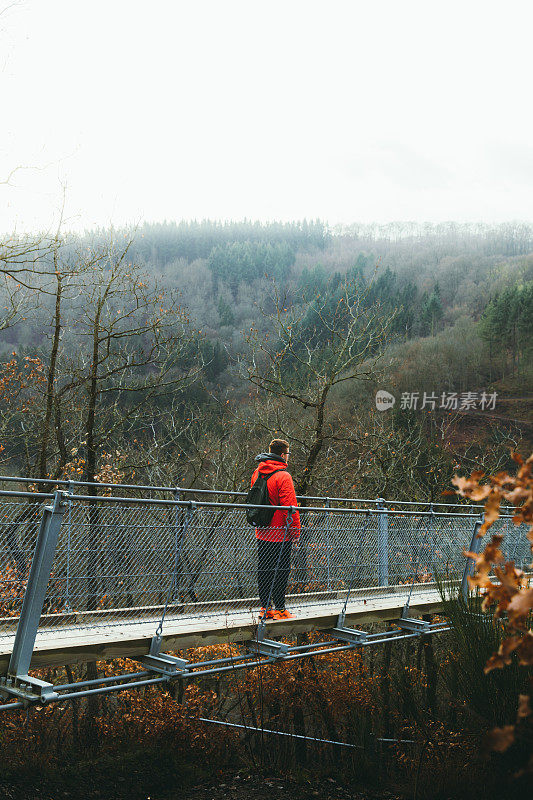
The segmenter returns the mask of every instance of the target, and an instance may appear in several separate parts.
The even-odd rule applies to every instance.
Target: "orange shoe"
[[[295,615],[292,614],[286,609],[282,610],[276,610],[274,613],[274,618],[278,620],[281,620],[286,619],[295,618]]]
[[[260,609],[259,614],[261,618],[265,617],[268,619],[274,619],[277,617],[275,616],[276,612],[271,608],[268,608],[268,610],[263,607],[261,608]]]

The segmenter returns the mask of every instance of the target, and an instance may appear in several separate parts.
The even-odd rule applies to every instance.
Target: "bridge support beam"
[[[51,573],[62,518],[68,497],[65,492],[56,491],[53,504],[44,508],[27,584],[8,669],[7,677],[0,681],[0,691],[30,699],[36,695],[44,702],[55,694],[51,685],[28,675],[35,643],[38,627],[43,608],[48,583]]]

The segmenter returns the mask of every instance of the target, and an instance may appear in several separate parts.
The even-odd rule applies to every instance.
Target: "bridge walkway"
[[[162,607],[145,610],[142,616],[102,627],[93,617],[94,625],[82,615],[77,615],[76,624],[63,628],[56,624],[40,627],[31,661],[32,668],[57,665],[82,663],[93,660],[108,660],[121,657],[135,658],[145,656],[161,617]],[[247,608],[244,600],[240,608],[225,609],[221,612],[197,609],[179,615],[168,610],[162,635],[163,645],[166,650],[174,651],[219,644],[246,642],[255,636],[260,619],[257,601],[254,609]],[[287,601],[296,618],[287,620],[266,620],[268,637],[282,637],[317,631],[327,631],[335,627],[346,596],[345,592],[325,600],[314,601],[301,595],[288,596]],[[406,586],[396,586],[378,592],[374,589],[359,588],[352,593],[346,607],[346,624],[353,627],[370,623],[393,622],[401,616],[406,598]],[[433,582],[414,587],[410,605],[410,614],[435,614],[442,610],[442,598]],[[0,673],[7,670],[13,646],[13,635],[4,635],[0,640]]]
[[[296,618],[278,621],[260,620],[257,596],[257,555],[254,531],[246,523],[245,504],[223,500],[184,500],[175,490],[171,498],[82,495],[57,490],[53,493],[2,491],[0,495],[0,692],[22,697],[21,703],[58,698],[49,684],[42,688],[29,671],[38,667],[126,657],[140,660],[164,680],[179,673],[190,677],[192,668],[162,653],[222,643],[248,643],[266,660],[301,657],[276,643],[282,637],[312,631],[328,631],[347,648],[386,640],[379,634],[368,635],[353,626],[396,621],[401,635],[413,636],[438,630],[412,617],[435,614],[443,608],[435,578],[465,587],[467,570],[472,566],[463,553],[479,545],[480,509],[453,505],[324,498],[324,505],[300,505],[301,536],[291,562],[287,602]],[[508,515],[497,522],[505,528],[507,553],[519,566],[529,564],[530,556],[525,530],[514,528]]]

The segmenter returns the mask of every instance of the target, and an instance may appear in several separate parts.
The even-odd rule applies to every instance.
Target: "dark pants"
[[[269,601],[279,610],[283,610],[285,606],[285,594],[289,577],[290,569],[292,541],[278,542],[258,540],[258,585],[260,602],[262,607],[267,607]]]

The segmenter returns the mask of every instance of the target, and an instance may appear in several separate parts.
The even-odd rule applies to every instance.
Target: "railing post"
[[[461,583],[461,593],[466,603],[468,600],[468,577],[473,575],[475,564],[473,558],[469,557],[466,562]],[[484,513],[482,513],[479,520],[476,521],[472,537],[470,544],[469,551],[478,554],[481,546],[481,539],[478,535],[479,530],[484,520]]]
[[[180,514],[180,507],[175,505],[174,514],[174,560],[173,583],[173,590],[172,594],[175,599],[177,592],[177,585],[178,563],[177,557],[179,541],[179,532],[180,526],[179,522]],[[174,501],[179,501],[181,497],[180,487],[176,486],[173,492],[173,497]]]
[[[39,623],[46,595],[47,586],[51,573],[63,513],[67,496],[65,492],[56,490],[53,505],[45,506],[39,530],[20,616],[18,624],[12,653],[8,669],[8,675],[16,680],[27,675],[30,665]]]
[[[383,498],[377,498],[378,520],[378,586],[389,586],[389,547],[388,524],[388,511]]]
[[[331,588],[330,569],[330,516],[329,511],[326,511],[326,546],[327,568],[327,586],[328,592]],[[330,498],[326,496],[325,504],[325,508],[329,510],[330,504]]]
[[[75,484],[70,480],[67,481],[68,505],[68,516],[67,539],[67,554],[66,575],[65,602],[67,611],[71,611],[70,596],[70,565],[71,543],[71,521],[72,501],[71,499],[74,492],[73,488]]]

